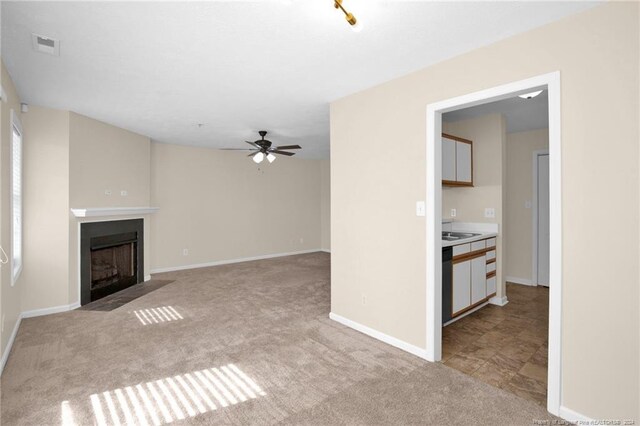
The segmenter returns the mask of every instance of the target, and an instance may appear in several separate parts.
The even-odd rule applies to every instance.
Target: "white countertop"
[[[451,232],[474,233],[478,235],[464,239],[449,241],[442,240],[442,247],[448,247],[472,242],[488,238],[497,237],[498,235],[498,224],[492,223],[471,223],[451,221]]]
[[[472,242],[488,238],[497,237],[498,233],[496,232],[473,232],[479,234],[475,236],[464,239],[461,239],[453,241],[448,241],[442,240],[442,247],[448,247]],[[456,230],[452,232],[457,232]]]

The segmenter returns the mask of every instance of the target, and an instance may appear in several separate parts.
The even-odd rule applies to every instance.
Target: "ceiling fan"
[[[262,138],[253,142],[245,141],[248,144],[252,146],[252,148],[223,148],[223,150],[237,150],[254,151],[248,156],[252,158],[255,163],[261,163],[266,158],[271,164],[276,158],[275,154],[290,156],[296,155],[294,152],[288,152],[284,150],[302,149],[299,145],[292,145],[280,146],[273,148],[271,141],[264,139],[268,132],[263,130],[258,132],[261,137]]]

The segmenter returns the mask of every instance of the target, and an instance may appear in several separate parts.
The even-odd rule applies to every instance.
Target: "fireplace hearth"
[[[131,219],[133,220],[81,223],[81,254],[80,258],[81,276],[81,306],[89,303],[144,281],[143,268],[143,219]]]

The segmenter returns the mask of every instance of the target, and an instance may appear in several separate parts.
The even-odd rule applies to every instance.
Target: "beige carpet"
[[[157,275],[153,278],[176,281],[110,312],[77,311],[24,320],[2,377],[1,421],[3,425],[114,424],[114,419],[135,424],[281,424],[532,424],[534,419],[550,419],[543,407],[472,378],[441,364],[431,364],[329,320],[330,300],[330,257],[325,252]]]

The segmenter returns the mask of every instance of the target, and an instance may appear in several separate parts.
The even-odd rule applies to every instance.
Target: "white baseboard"
[[[295,255],[312,253],[322,251],[321,249],[310,249],[301,251],[284,253],[272,254],[249,257],[225,260],[196,264],[172,267],[167,267],[152,269],[151,274],[193,269],[216,266],[237,263],[259,260],[261,260],[282,257]]]
[[[321,252],[330,253],[331,253],[331,250],[329,249],[320,249]]]
[[[499,296],[495,296],[490,299],[489,298],[489,303],[500,306],[505,306],[508,302],[507,296],[497,297]]]
[[[58,313],[66,312],[80,307],[80,303],[77,302],[72,304],[39,309],[27,311],[22,312],[21,317],[24,318],[29,318]]]
[[[582,414],[561,405],[559,408],[559,417],[570,422],[576,422],[579,424],[593,424],[594,420]]]
[[[151,279],[151,275],[145,275],[144,280],[144,282],[150,281]]]
[[[3,351],[2,357],[0,361],[0,376],[1,376],[9,356],[20,325],[22,319],[22,315],[19,315],[11,334],[4,352]]]
[[[383,342],[410,353],[423,359],[427,359],[426,349],[420,348],[396,338],[366,326],[358,323],[331,312],[329,318],[346,326]]]
[[[527,279],[507,276],[506,279],[505,277],[506,282],[516,284],[528,286],[535,286],[537,285],[533,283],[531,279]]]

